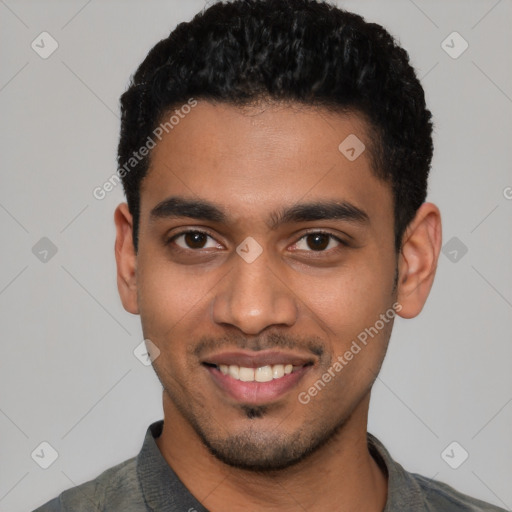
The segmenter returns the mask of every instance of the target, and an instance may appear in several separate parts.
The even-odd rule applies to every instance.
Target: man
[[[434,204],[424,202],[432,153],[432,125],[422,89],[405,53],[383,28],[327,4],[310,0],[241,0],[213,6],[177,28],[150,51],[121,99],[122,117],[118,164],[128,202],[115,210],[118,289],[126,311],[140,315],[148,351],[163,388],[164,420],[150,425],[140,455],[110,469],[92,481],[65,492],[38,511],[298,511],[487,511],[503,510],[467,496],[442,483],[405,471],[366,428],[371,390],[384,358],[396,314],[409,319],[419,314],[432,286],[441,244],[440,212]]]

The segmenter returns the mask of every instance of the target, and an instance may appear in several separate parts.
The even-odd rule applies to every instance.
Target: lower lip
[[[209,372],[217,386],[238,402],[242,402],[246,404],[259,405],[277,400],[297,385],[306,372],[312,367],[310,366],[304,366],[278,379],[274,379],[267,382],[246,382],[232,378],[228,375],[224,375],[218,368],[205,366]]]

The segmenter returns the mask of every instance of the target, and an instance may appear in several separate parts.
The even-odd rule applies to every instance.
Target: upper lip
[[[202,363],[218,365],[236,365],[249,368],[256,368],[280,364],[291,364],[294,366],[303,366],[314,362],[313,358],[302,356],[289,352],[276,351],[260,351],[256,352],[240,351],[234,351],[218,353],[207,357],[203,359]]]

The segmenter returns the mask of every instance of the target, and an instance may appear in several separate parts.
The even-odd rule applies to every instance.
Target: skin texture
[[[420,313],[432,285],[441,243],[440,213],[435,205],[424,203],[407,229],[400,255],[394,251],[393,200],[390,185],[376,178],[371,169],[371,140],[361,117],[295,105],[266,104],[244,109],[201,101],[153,150],[150,169],[142,184],[139,249],[135,254],[132,237],[132,218],[124,202],[115,211],[118,287],[125,310],[140,315],[144,336],[161,350],[153,365],[163,386],[164,430],[157,443],[164,457],[192,493],[212,512],[245,510],[354,510],[382,511],[387,497],[387,479],[367,450],[366,433],[370,391],[385,355],[393,321],[389,321],[306,405],[298,401],[298,393],[307,391],[349,348],[356,337],[399,302],[399,315],[408,319]],[[275,348],[302,356],[313,362],[295,387],[276,399],[257,404],[236,400],[215,384],[203,361],[215,353],[233,350],[256,351]],[[284,222],[271,229],[268,224],[285,208],[308,202],[348,203],[365,212],[368,220],[330,219]],[[210,201],[226,214],[222,221],[179,217],[153,217],[151,210],[169,197]],[[349,134],[355,134],[368,148],[355,161],[349,161],[337,148]],[[235,250],[249,236],[263,248],[260,256],[248,264]],[[188,237],[171,238],[189,229],[208,233],[201,244],[187,248]],[[308,233],[327,232],[348,245],[327,237],[321,251]]]

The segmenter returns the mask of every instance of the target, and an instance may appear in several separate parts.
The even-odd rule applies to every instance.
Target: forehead
[[[375,215],[382,215],[384,209],[392,210],[391,186],[374,175],[369,148],[374,144],[363,118],[355,114],[342,114],[330,112],[326,109],[291,105],[263,105],[240,108],[229,105],[199,101],[197,105],[166,133],[152,151],[150,168],[141,188],[141,216],[167,197],[178,195],[209,200],[225,205],[227,209],[241,215],[257,215],[299,202],[316,200],[347,201]]]

